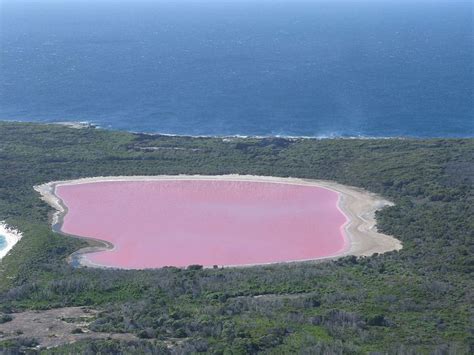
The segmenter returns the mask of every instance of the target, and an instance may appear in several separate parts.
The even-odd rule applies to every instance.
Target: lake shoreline
[[[127,176],[95,177],[64,181],[57,181],[35,186],[35,190],[41,194],[41,198],[56,210],[52,219],[53,230],[64,235],[91,241],[98,244],[84,248],[75,252],[69,258],[69,262],[80,266],[97,267],[110,267],[96,264],[87,259],[87,254],[95,252],[114,249],[113,244],[106,241],[67,234],[61,231],[62,220],[67,213],[67,208],[55,192],[57,186],[117,181],[156,181],[179,180],[210,180],[267,182],[320,187],[337,192],[339,196],[338,207],[348,220],[343,226],[347,247],[339,254],[315,259],[278,262],[279,263],[305,262],[332,259],[350,255],[359,256],[368,256],[403,249],[400,241],[390,236],[377,232],[376,228],[375,211],[394,204],[377,195],[358,188],[343,185],[330,181],[245,175],[218,175],[214,176],[194,175],[161,175],[159,176]],[[241,267],[263,265],[267,264],[237,265]],[[226,265],[226,267],[236,267],[233,265]]]

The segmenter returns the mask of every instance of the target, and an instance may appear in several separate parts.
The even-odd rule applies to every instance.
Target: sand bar
[[[0,249],[0,259],[1,259],[9,253],[9,252],[22,237],[22,236],[21,232],[9,227],[8,226],[5,222],[0,221],[0,236],[4,237],[6,241],[6,247]]]
[[[56,230],[60,230],[67,208],[56,194],[58,187],[68,185],[89,184],[99,182],[110,182],[151,181],[181,181],[185,180],[196,181],[203,181],[256,182],[286,184],[298,186],[309,186],[327,189],[338,194],[339,198],[338,206],[348,219],[343,227],[347,245],[338,249],[338,252],[322,257],[317,256],[309,259],[332,258],[347,255],[366,256],[378,253],[401,249],[402,245],[399,241],[392,237],[376,232],[374,211],[390,204],[392,204],[376,195],[363,190],[338,184],[330,181],[308,180],[293,178],[284,178],[253,176],[230,175],[218,176],[194,176],[181,175],[177,176],[164,176],[100,177],[88,178],[69,181],[63,181],[53,182],[35,187],[37,191],[41,193],[43,199],[57,210],[53,218],[53,224]],[[114,249],[114,244],[104,242],[102,247],[95,247],[82,250],[75,255],[81,264],[92,266],[99,266],[84,256],[88,253]],[[263,264],[267,262],[258,262],[255,264]],[[296,261],[287,259],[283,261]],[[299,257],[298,261],[303,261]]]

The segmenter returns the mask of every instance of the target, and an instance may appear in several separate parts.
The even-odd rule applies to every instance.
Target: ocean
[[[180,0],[173,1],[47,0],[0,0],[0,119],[42,122],[87,121],[105,128],[154,133],[218,136],[227,135],[332,137],[474,137],[474,66],[473,5],[471,1],[441,0],[386,1],[382,0],[285,1],[255,0],[218,1]]]
[[[6,247],[7,245],[7,244],[6,240],[4,236],[0,235],[0,251]]]

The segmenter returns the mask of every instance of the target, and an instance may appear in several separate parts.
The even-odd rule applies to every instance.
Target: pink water
[[[172,180],[166,181],[153,181],[103,182],[58,186],[56,192],[68,209],[62,227],[64,233],[110,241],[115,246],[113,250],[88,254],[87,258],[94,263],[106,266],[137,269],[198,264],[207,266],[216,265],[242,265],[313,259],[335,255],[344,251],[347,246],[342,227],[346,221],[346,216],[338,209],[338,193],[319,187],[264,182],[203,180]]]

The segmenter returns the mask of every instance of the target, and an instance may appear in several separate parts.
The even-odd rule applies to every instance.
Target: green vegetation
[[[180,353],[204,351],[222,354],[253,353],[414,353],[473,353],[472,315],[474,216],[474,139],[390,140],[344,140],[228,139],[151,136],[91,129],[75,129],[54,125],[0,123],[0,218],[24,232],[24,237],[0,265],[0,313],[5,314],[24,309],[42,309],[69,306],[87,305],[102,310],[89,328],[95,331],[130,332],[142,339],[135,342],[106,340],[84,341],[54,349],[57,353],[125,352],[130,353]],[[349,257],[330,262],[292,264],[231,269],[169,268],[142,271],[104,270],[71,267],[64,259],[86,242],[53,233],[48,222],[50,209],[33,189],[33,185],[51,181],[101,175],[224,174],[231,173],[327,179],[377,192],[397,204],[378,213],[378,229],[400,239],[404,246],[403,251],[363,258]],[[20,340],[0,343],[0,348],[20,349],[31,341]]]

